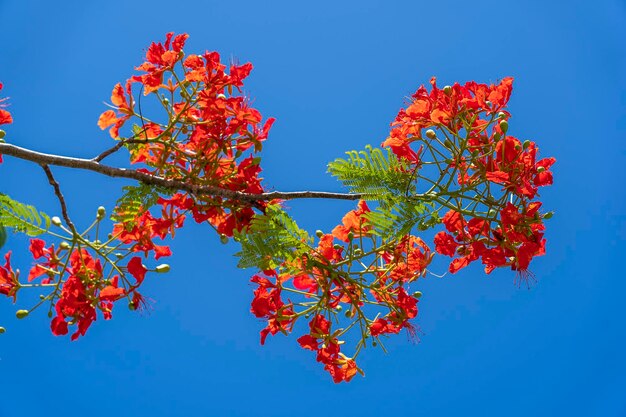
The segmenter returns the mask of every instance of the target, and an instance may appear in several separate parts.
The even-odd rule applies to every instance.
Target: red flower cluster
[[[182,180],[194,185],[218,187],[225,190],[262,194],[259,159],[253,155],[261,149],[275,119],[269,118],[263,124],[260,112],[250,106],[247,98],[239,94],[244,80],[253,68],[251,64],[231,65],[227,73],[217,52],[208,52],[202,55],[185,55],[183,48],[188,35],[184,34],[175,36],[169,32],[164,43],[152,43],[146,54],[146,61],[136,69],[145,73],[127,79],[124,89],[120,83],[115,86],[111,99],[116,110],[107,110],[100,117],[98,124],[103,129],[112,126],[110,133],[113,138],[128,142],[132,164],[142,163],[151,168],[141,170],[164,178]],[[234,230],[240,230],[249,224],[254,212],[252,204],[216,196],[179,194],[167,201],[167,205],[192,212],[194,219],[199,222],[209,221],[221,234],[232,236]],[[136,111],[132,88],[133,84],[140,84],[144,94],[154,93],[165,113],[166,124],[150,121]],[[136,118],[140,127],[135,129],[131,137],[124,139],[119,138],[119,130],[130,118]],[[259,203],[254,206],[262,210],[265,203]]]
[[[435,237],[436,252],[452,257],[457,256],[450,265],[450,272],[454,273],[476,260],[480,258],[485,266],[485,271],[488,275],[495,267],[509,266],[516,271],[521,279],[527,279],[531,276],[528,271],[529,264],[533,257],[545,254],[545,241],[543,237],[544,223],[538,212],[541,202],[533,202],[522,208],[521,213],[515,205],[509,203],[500,212],[500,225],[492,229],[491,221],[478,218],[473,218],[466,222],[460,213],[451,210],[443,217],[443,222],[446,228],[451,234],[441,231]]]
[[[254,299],[251,305],[251,311],[256,317],[267,319],[268,325],[261,332],[261,344],[264,344],[268,334],[274,335],[281,331],[286,334],[290,332],[295,318],[291,304],[285,304],[281,298],[281,288],[279,282],[285,277],[279,277],[274,270],[269,271],[264,271],[266,275],[274,278],[278,283],[273,283],[267,278],[256,275],[250,280],[260,286],[254,292]]]
[[[128,277],[121,275],[124,285],[120,287],[120,274],[107,279],[99,255],[94,256],[89,250],[83,248],[71,250],[69,246],[65,245],[56,250],[53,245],[46,247],[46,243],[40,239],[31,239],[30,248],[36,263],[31,269],[28,280],[29,282],[46,276],[37,283],[54,289],[48,297],[54,307],[56,314],[51,323],[52,332],[56,335],[68,334],[70,325],[77,325],[77,330],[71,336],[72,341],[84,335],[97,316],[97,311],[100,310],[105,320],[110,319],[114,302],[125,297],[129,299],[129,305],[134,309],[143,305],[145,301],[137,289],[143,281],[147,270],[142,264],[140,257],[133,257],[126,266],[127,272],[135,279],[134,283],[129,282]],[[4,275],[13,276],[16,282],[16,276],[10,269],[7,258],[7,274],[0,266],[0,283],[4,281]],[[4,287],[0,285],[0,290]]]
[[[354,360],[343,355],[340,350],[340,341],[331,334],[331,322],[326,319],[323,315],[318,314],[309,322],[310,333],[301,337],[296,341],[305,349],[311,350],[317,352],[317,361],[323,364],[325,369],[330,373],[335,383],[344,381],[348,382],[359,372],[363,374],[362,370],[358,368]]]
[[[436,78],[432,77],[431,82],[432,88],[430,92],[422,85],[412,96],[412,101],[406,109],[401,109],[392,125],[390,136],[381,145],[385,147],[390,147],[396,155],[417,162],[417,154],[408,146],[414,141],[422,138],[422,130],[432,127],[443,127],[457,133],[464,126],[463,119],[468,113],[477,114],[483,111],[488,115],[494,115],[504,109],[511,95],[513,78],[509,77],[505,78],[497,85],[490,85],[468,82],[463,86],[457,83],[439,90],[436,84]]]
[[[291,333],[298,318],[315,315],[309,324],[310,332],[298,339],[301,347],[317,352],[317,359],[332,376],[335,382],[348,381],[358,372],[362,372],[357,366],[354,358],[348,358],[341,351],[340,347],[344,342],[338,338],[357,325],[366,335],[378,340],[382,335],[397,334],[404,328],[413,336],[416,330],[409,321],[417,316],[417,295],[409,295],[406,288],[412,282],[424,275],[433,255],[427,245],[419,238],[409,235],[384,248],[373,247],[366,253],[363,247],[358,247],[374,240],[372,227],[366,217],[370,211],[365,201],[359,201],[357,209],[349,212],[342,218],[342,224],[334,228],[332,234],[318,233],[318,245],[295,260],[286,262],[275,270],[264,271],[264,276],[256,275],[251,279],[257,286],[250,309],[256,317],[266,319],[268,324],[261,332],[261,343],[264,344],[268,334]],[[330,332],[332,321],[340,323],[347,320],[345,327]],[[285,292],[302,300],[282,300]],[[357,345],[357,354],[367,341],[363,337]],[[363,265],[365,270],[350,270],[357,264]],[[387,309],[386,315],[380,316],[380,308]],[[375,312],[377,317],[369,320],[368,315]],[[345,318],[339,317],[339,311],[344,311]]]
[[[552,184],[552,174],[549,170],[555,161],[554,157],[537,160],[538,148],[531,140],[523,142],[512,136],[507,136],[509,113],[505,111],[512,89],[513,78],[506,78],[496,85],[488,85],[469,82],[462,86],[458,83],[439,90],[433,77],[430,92],[423,86],[418,89],[407,108],[401,110],[392,125],[391,134],[382,145],[390,147],[396,155],[413,161],[419,169],[421,166],[409,144],[416,141],[429,148],[432,155],[451,155],[445,159],[434,161],[440,169],[440,182],[434,186],[440,201],[444,201],[449,210],[442,220],[448,232],[439,232],[435,237],[435,248],[438,253],[454,257],[449,269],[453,273],[480,258],[488,274],[496,267],[510,266],[522,280],[533,276],[527,270],[532,257],[545,254],[543,215],[539,214],[540,202],[536,201],[538,187]],[[432,129],[423,135],[421,130],[431,127],[440,129],[441,138]],[[495,193],[493,183],[503,187]],[[459,201],[468,201],[465,210]],[[450,204],[456,205],[459,209],[451,209]]]

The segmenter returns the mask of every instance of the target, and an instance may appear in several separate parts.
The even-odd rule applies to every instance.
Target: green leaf
[[[234,255],[239,257],[238,268],[244,268],[256,267],[263,270],[276,268],[284,262],[294,259],[309,251],[312,241],[307,232],[299,228],[295,221],[277,205],[267,206],[265,213],[255,215],[248,229],[241,232],[235,232],[235,238],[241,245],[241,251]]]
[[[432,210],[435,204],[424,202],[417,202],[409,198],[405,198],[398,201],[392,207],[385,207],[379,206],[374,210],[364,215],[368,223],[373,229],[373,233],[381,237],[386,240],[400,237],[410,233],[415,226],[420,230],[425,230],[434,226],[440,222],[437,212]]]
[[[21,203],[12,199],[4,194],[0,194],[0,224],[4,227],[11,227],[16,231],[24,233],[30,236],[36,236],[46,232],[50,226],[50,217],[43,212],[37,210],[35,207]]]
[[[408,162],[397,158],[389,149],[384,150],[367,145],[365,151],[352,151],[346,152],[348,157],[344,159],[340,158],[328,164],[328,172],[342,182],[351,192],[361,194],[364,200],[374,200],[384,207],[390,207],[394,205],[399,197],[409,195],[415,192],[412,170]]]
[[[7,239],[7,235],[6,230],[4,226],[0,224],[0,250],[5,244]]]
[[[116,207],[110,218],[117,222],[121,222],[125,224],[133,224],[135,219],[147,211],[156,204],[160,196],[165,195],[170,196],[175,192],[169,189],[142,183],[136,186],[127,186],[123,187],[124,194],[117,200]]]

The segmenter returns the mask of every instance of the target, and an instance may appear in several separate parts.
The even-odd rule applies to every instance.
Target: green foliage
[[[365,151],[352,151],[346,152],[348,158],[344,159],[339,158],[328,164],[328,172],[340,181],[353,193],[362,194],[364,200],[375,200],[382,206],[386,208],[392,207],[397,202],[397,198],[411,194],[415,192],[413,173],[409,163],[396,157],[390,149],[384,150],[367,145]]]
[[[5,244],[7,239],[7,235],[6,230],[4,226],[0,224],[0,250]]]
[[[0,225],[4,227],[11,227],[16,231],[24,233],[30,236],[36,236],[46,232],[50,226],[50,217],[46,214],[29,205],[24,204],[14,200],[4,194],[0,194]]]
[[[388,207],[378,207],[371,212],[364,215],[368,223],[373,229],[373,233],[386,239],[397,238],[410,233],[414,226],[423,231],[440,222],[436,212],[432,212],[433,205],[431,203],[417,202],[407,198],[399,200],[395,205]]]
[[[127,224],[132,224],[137,217],[144,213],[156,204],[161,195],[167,195],[169,196],[173,194],[172,190],[152,185],[148,185],[140,182],[138,186],[127,186],[123,187],[124,193],[117,201],[115,210],[111,217],[112,221],[120,222]]]
[[[257,214],[253,219],[248,229],[235,234],[235,239],[241,244],[241,251],[235,254],[239,258],[238,267],[243,268],[255,267],[262,270],[274,269],[284,262],[294,259],[309,251],[312,241],[307,232],[299,228],[295,221],[290,217],[278,206],[272,205],[267,208],[265,214]]]

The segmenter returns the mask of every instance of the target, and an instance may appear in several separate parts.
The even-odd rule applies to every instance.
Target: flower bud
[[[415,298],[419,298],[417,299],[421,298],[422,294],[422,292],[421,291],[417,291],[412,294],[412,296]]]
[[[501,120],[499,124],[500,127],[503,133],[506,134],[508,130],[508,122],[505,120]]]
[[[531,143],[531,141],[529,140],[525,140],[522,145],[524,150],[528,149]]]
[[[549,219],[553,217],[554,213],[554,212],[550,211],[552,212],[548,212],[546,213],[542,216],[543,218],[544,219]]]
[[[169,99],[167,97],[163,97],[162,100],[163,104],[168,105],[169,103]]]
[[[2,139],[6,136],[6,132],[5,131],[0,129],[0,139]]]
[[[5,328],[0,326],[0,334],[2,334],[6,332],[6,329]]]
[[[434,140],[437,137],[435,131],[431,129],[428,129],[425,133],[427,137]]]
[[[53,216],[51,219],[51,223],[56,226],[59,227],[62,225],[61,219],[57,216]]]
[[[16,315],[17,319],[22,319],[28,316],[30,312],[27,310],[23,309],[16,311]]]
[[[131,300],[128,304],[128,306],[129,310],[133,311],[136,310],[136,304],[132,301]]]
[[[502,112],[500,112],[497,114],[497,118],[500,119],[505,119],[507,117],[506,113]]]
[[[225,95],[220,93],[220,94],[217,95],[217,98],[220,99],[226,99],[226,96]]]
[[[170,271],[170,265],[168,264],[160,264],[162,265],[158,265],[155,269],[155,272],[160,273],[166,273]]]
[[[354,234],[351,230],[347,235],[348,240],[351,241],[352,241],[354,237]]]
[[[105,216],[106,212],[106,211],[105,207],[101,206],[97,208],[97,219],[101,219]]]
[[[335,250],[339,250],[343,248],[343,246],[339,244],[334,244],[333,247]]]
[[[341,305],[337,305],[335,308],[336,311],[342,311],[343,307]]]
[[[444,86],[442,90],[446,95],[450,95],[452,91],[452,87],[448,85]]]
[[[220,242],[223,244],[227,244],[229,241],[228,237],[226,235],[222,234],[220,236]]]
[[[54,312],[50,311],[47,313],[48,318],[52,318],[53,317],[53,313]]]
[[[69,250],[71,246],[66,241],[62,241],[59,245],[60,249],[65,250]]]
[[[541,173],[545,171],[546,170],[545,167],[541,166],[537,168],[537,173]]]
[[[317,230],[315,233],[318,238],[321,238],[324,234],[321,230]]]
[[[492,102],[488,100],[486,100],[485,103],[486,107],[488,107],[488,108],[492,106]]]

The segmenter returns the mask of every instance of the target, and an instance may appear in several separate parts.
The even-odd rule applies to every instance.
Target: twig
[[[61,192],[60,187],[58,183],[55,179],[48,165],[46,164],[40,164],[46,174],[47,177],[50,184],[54,189],[55,194],[59,201],[61,207],[62,213],[63,218],[73,234],[76,235],[76,231],[75,227],[68,214],[66,203],[62,193]]]

